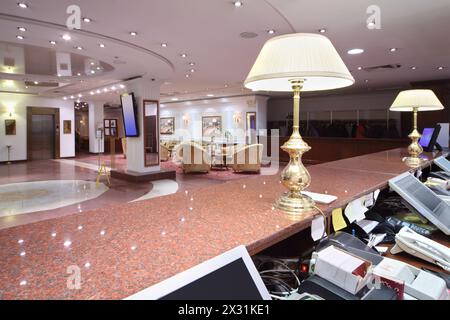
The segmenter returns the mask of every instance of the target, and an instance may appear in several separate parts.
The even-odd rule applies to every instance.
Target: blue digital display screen
[[[422,136],[419,142],[419,144],[423,147],[428,147],[432,138],[433,134],[435,129],[433,128],[425,128],[423,131]]]
[[[122,95],[121,98],[123,117],[125,136],[128,137],[136,137],[140,135],[138,129],[134,101],[134,97],[132,93],[127,95]]]

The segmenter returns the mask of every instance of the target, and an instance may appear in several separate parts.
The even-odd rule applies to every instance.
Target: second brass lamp
[[[413,130],[408,137],[413,141],[408,147],[409,158],[408,156],[405,160],[406,164],[411,167],[417,167],[424,161],[420,156],[423,151],[423,149],[419,143],[421,136],[417,129],[418,129],[417,122],[418,112],[442,110],[444,107],[432,90],[426,89],[415,89],[413,90],[407,90],[400,92],[390,108],[390,111],[413,112]]]
[[[284,35],[272,38],[265,43],[244,83],[246,87],[255,91],[281,91],[294,93],[293,122],[293,132],[290,138],[281,148],[290,155],[290,162],[281,173],[281,182],[289,190],[276,201],[275,206],[291,215],[295,216],[310,212],[316,211],[314,200],[300,193],[309,186],[311,178],[307,170],[302,163],[302,155],[311,149],[301,136],[299,132],[299,115],[300,91],[314,91],[335,89],[349,86],[354,83],[354,79],[347,68],[329,39],[322,35],[306,33],[297,33]]]

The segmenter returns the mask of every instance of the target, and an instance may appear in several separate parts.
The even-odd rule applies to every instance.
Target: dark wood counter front
[[[272,203],[284,190],[277,176],[256,176],[252,178],[232,181],[212,187],[194,189],[155,199],[96,210],[2,230],[0,232],[0,298],[5,299],[122,299],[243,243],[254,254],[310,226],[312,216],[306,216],[298,221],[292,221],[282,212],[273,209]],[[311,191],[336,195],[339,199],[330,205],[321,207],[328,215],[335,207],[342,207],[350,201],[377,189],[386,187],[389,179],[410,169],[400,161],[407,153],[403,148],[309,167],[312,178]],[[80,272],[81,285],[80,289],[69,289],[67,284],[77,267]],[[22,250],[26,251],[26,256],[19,256]],[[432,160],[433,154],[425,154]],[[18,245],[18,239],[25,241]],[[82,224],[82,230],[77,229]]]

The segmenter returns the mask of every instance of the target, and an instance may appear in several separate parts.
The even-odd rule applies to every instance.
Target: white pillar
[[[103,128],[104,112],[104,104],[101,102],[96,102],[90,101],[92,102],[88,102],[89,106],[89,152],[94,153],[100,153],[104,152],[104,138],[99,140],[96,135],[96,128]]]
[[[256,106],[256,127],[259,136],[263,133],[259,132],[262,129],[267,129],[267,102],[269,98],[270,97],[262,96],[255,96]]]
[[[159,100],[160,96],[160,91],[161,81],[153,81],[149,79],[135,79],[126,83],[128,93],[134,93],[134,94],[138,108],[137,116],[139,132],[139,137],[131,137],[127,138],[127,170],[133,172],[142,173],[158,171],[160,170],[160,165],[155,166],[146,167],[144,161],[145,156],[144,147],[144,137],[143,130],[144,126],[143,117],[143,100]]]

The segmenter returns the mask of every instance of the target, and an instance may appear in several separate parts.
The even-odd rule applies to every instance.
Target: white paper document
[[[311,235],[313,240],[315,241],[319,240],[324,236],[327,234],[325,232],[324,217],[321,215],[317,217],[312,221],[311,230]]]
[[[379,223],[380,222],[369,220],[364,219],[357,222],[357,223],[366,233],[370,233]]]
[[[365,197],[361,198],[353,201],[348,204],[345,210],[345,214],[349,220],[350,223],[353,223],[355,221],[359,221],[365,218],[365,217],[364,213],[368,211],[368,210],[363,204],[364,199],[365,201]]]

